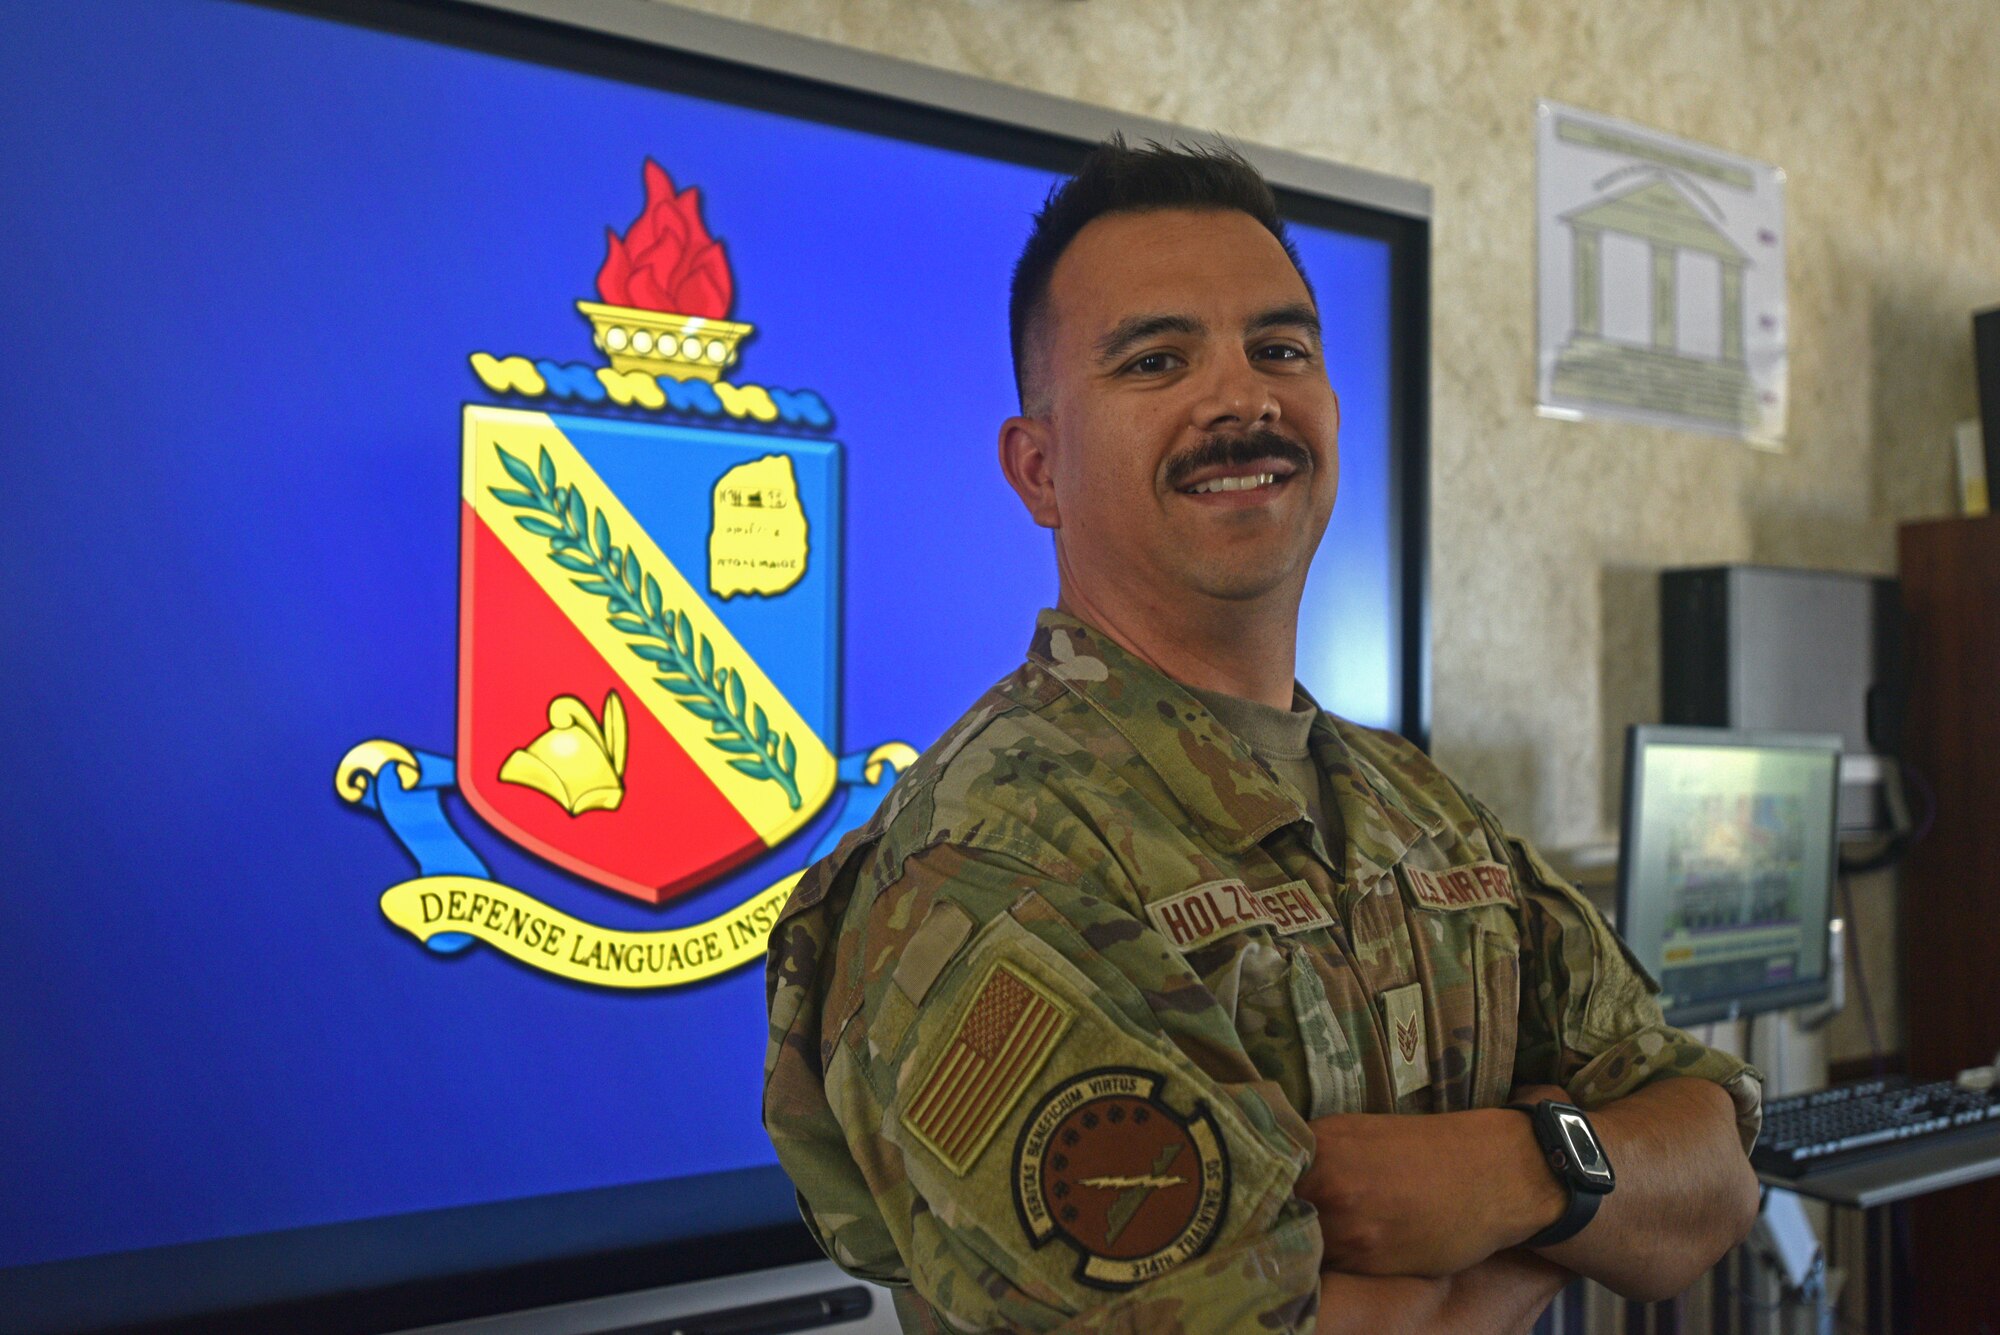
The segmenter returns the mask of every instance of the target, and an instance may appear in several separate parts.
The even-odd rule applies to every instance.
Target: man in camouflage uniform
[[[1261,179],[1234,157],[1105,146],[1043,211],[1015,277],[1015,353],[1024,411],[1002,428],[1001,465],[1035,521],[1056,531],[1062,609],[1040,616],[1026,659],[916,762],[875,817],[805,876],[771,937],[766,1123],[816,1236],[840,1266],[893,1288],[909,1330],[1159,1331],[1522,1330],[1575,1272],[1641,1297],[1677,1292],[1748,1230],[1757,1195],[1744,1155],[1759,1123],[1755,1072],[1664,1024],[1645,975],[1586,901],[1412,745],[1321,712],[1292,680],[1297,611],[1307,566],[1333,506],[1338,408],[1321,362],[1314,303]],[[1581,1234],[1535,1251],[1520,1246],[1564,1213],[1569,1198],[1510,1099],[1549,1096],[1589,1108],[1619,1183]]]

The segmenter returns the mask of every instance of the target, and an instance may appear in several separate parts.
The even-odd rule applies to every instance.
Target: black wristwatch
[[[1612,1191],[1616,1180],[1608,1157],[1583,1111],[1570,1104],[1551,1100],[1535,1104],[1511,1104],[1506,1106],[1530,1115],[1535,1136],[1551,1169],[1570,1191],[1569,1207],[1558,1220],[1520,1245],[1532,1248],[1548,1246],[1573,1238],[1594,1217],[1602,1197]]]

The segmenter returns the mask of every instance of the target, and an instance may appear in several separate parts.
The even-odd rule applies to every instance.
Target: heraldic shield
[[[457,780],[474,810],[509,839],[593,883],[657,905],[698,887],[784,841],[818,815],[837,786],[841,498],[839,446],[828,441],[470,405],[464,409]]]

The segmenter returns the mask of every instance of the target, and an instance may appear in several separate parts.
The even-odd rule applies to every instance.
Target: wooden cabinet
[[[2000,517],[1927,521],[1903,526],[1899,535],[1899,560],[1909,671],[1909,698],[1904,750],[1907,760],[1935,792],[1937,817],[1927,837],[1914,847],[1899,882],[1899,919],[1905,1050],[1912,1075],[1919,1079],[1939,1078],[1993,1060],[2000,1047]],[[1994,1241],[2000,1218],[2000,1178],[1918,1199],[1910,1206],[1913,1329],[1923,1332],[2000,1331],[2000,1249]]]

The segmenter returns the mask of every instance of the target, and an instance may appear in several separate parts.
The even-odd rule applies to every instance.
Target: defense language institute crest
[[[1226,1216],[1229,1187],[1228,1161],[1214,1117],[1201,1103],[1184,1116],[1158,1096],[1165,1079],[1155,1073],[1121,1068],[1101,1068],[1081,1074],[1052,1093],[1027,1120],[1014,1154],[1014,1198],[1021,1223],[1036,1248],[1059,1235],[1080,1253],[1075,1278],[1092,1287],[1118,1290],[1136,1286],[1201,1254],[1215,1238]]]
[[[838,754],[842,447],[823,436],[833,417],[817,393],[726,381],[754,327],[728,320],[734,282],[722,245],[705,231],[697,189],[676,190],[666,171],[648,159],[645,209],[623,236],[609,231],[596,300],[576,303],[609,367],[472,353],[471,368],[488,390],[517,399],[629,410],[622,416],[474,403],[463,407],[457,740],[453,757],[376,739],[350,749],[334,776],[340,798],[381,818],[421,871],[381,894],[383,915],[439,953],[485,943],[532,967],[590,984],[638,989],[694,982],[762,957],[768,931],[803,869],[869,816],[915,751],[899,740]],[[441,799],[454,789],[494,832],[586,883],[654,906],[668,903],[792,841],[792,869],[709,922],[646,933],[597,927],[498,881],[452,825]],[[834,808],[808,849],[793,837]]]

